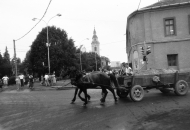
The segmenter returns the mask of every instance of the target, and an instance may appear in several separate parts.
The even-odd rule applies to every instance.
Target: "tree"
[[[1,51],[0,54],[0,78],[2,78],[3,74],[3,58],[1,54]]]
[[[81,53],[82,68],[83,70],[90,71],[94,71],[92,70],[96,71],[96,59],[97,61],[97,72],[101,66],[101,60],[99,55],[93,52],[84,52],[86,53]]]
[[[8,52],[7,46],[5,49],[5,53],[3,55],[3,61],[2,59],[3,62],[1,67],[3,68],[2,71],[2,75],[6,75],[10,76],[12,73],[12,67],[10,61],[10,54]]]
[[[49,46],[50,61],[51,73],[55,71],[57,76],[60,73],[63,67],[76,66],[78,65],[75,63],[77,60],[75,53],[76,53],[76,48],[74,47],[74,43],[73,39],[69,39],[66,32],[65,31],[55,27],[56,26],[50,26],[52,27],[48,27],[49,33],[48,31],[49,37],[49,43],[51,43],[50,48]],[[47,28],[43,28],[41,32],[37,35],[37,37],[32,44],[30,52],[27,63],[29,63],[30,64],[29,69],[39,74],[40,75],[46,73],[48,73],[48,53],[46,45],[47,34]]]

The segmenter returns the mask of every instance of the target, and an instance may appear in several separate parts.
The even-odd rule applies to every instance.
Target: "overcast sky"
[[[59,13],[63,16],[59,17],[56,17],[51,20],[48,25],[51,26],[53,25],[60,28],[65,30],[70,38],[74,39],[76,47],[82,44],[86,47],[86,51],[91,51],[91,45],[94,27],[96,31],[100,45],[100,55],[108,57],[112,61],[116,61],[127,62],[126,45],[126,38],[125,34],[127,21],[127,16],[134,11],[137,10],[140,0],[52,0],[48,10],[43,20],[47,22],[50,19],[54,16]],[[36,21],[32,21],[33,18],[41,18],[43,15],[48,5],[50,0],[0,0],[0,18],[1,16],[0,25],[0,51],[3,55],[6,45],[12,59],[14,53],[13,46],[13,39],[17,40],[16,43],[16,47],[17,57],[21,58],[22,61],[25,57],[26,53],[30,48],[30,46],[37,36],[42,29],[47,25],[42,21],[28,34],[25,37],[21,38],[24,35],[38,22]],[[158,1],[159,0],[141,0],[140,8],[150,5]],[[90,40],[83,40],[87,38]]]

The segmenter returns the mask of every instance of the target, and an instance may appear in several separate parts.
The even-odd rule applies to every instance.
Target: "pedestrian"
[[[18,90],[20,90],[21,84],[20,77],[18,75],[15,80],[16,81],[17,89]]]
[[[8,85],[8,81],[9,79],[6,74],[2,79],[3,79],[3,83],[6,87]]]
[[[39,84],[44,85],[45,79],[42,74],[41,77],[41,83]]]
[[[24,87],[24,76],[25,75],[21,74],[19,76],[21,84],[21,87]]]
[[[52,76],[53,78],[53,85],[56,85],[56,79],[55,74],[54,72]]]
[[[48,86],[49,86],[49,75],[46,73],[44,77],[45,79],[45,85]]]
[[[33,85],[34,81],[33,75],[29,75],[29,88],[32,89],[33,89]]]

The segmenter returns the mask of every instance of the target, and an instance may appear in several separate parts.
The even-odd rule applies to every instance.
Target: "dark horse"
[[[95,87],[100,86],[102,90],[103,96],[100,101],[103,103],[104,103],[108,92],[107,91],[106,89],[110,90],[112,93],[115,100],[116,101],[117,101],[117,97],[116,97],[114,89],[111,84],[112,81],[117,89],[119,87],[116,79],[114,75],[112,74],[108,75],[102,72],[96,71],[94,72],[92,72],[87,75],[82,74],[84,73],[79,72],[75,72],[75,74],[74,78],[71,79],[71,84],[76,86],[80,89],[79,96],[81,92],[83,92],[85,96],[85,99],[80,99],[83,101],[85,106],[88,102],[87,101],[88,96],[87,93],[87,89],[90,88],[97,88]],[[73,99],[77,98],[76,97],[77,92],[75,90],[75,95]]]
[[[76,68],[74,67],[68,69],[67,70],[63,76],[63,77],[68,76],[71,78],[69,79],[74,79],[75,78],[77,73],[79,73]],[[71,103],[72,104],[75,102],[77,93],[78,93],[78,97],[83,101],[84,101],[86,100],[82,97],[81,96],[82,90],[80,89],[75,85],[76,86],[74,96]],[[89,101],[91,97],[89,97],[91,96],[87,94],[88,101]],[[85,74],[83,72],[79,72],[81,73]],[[78,92],[79,89],[79,94]]]

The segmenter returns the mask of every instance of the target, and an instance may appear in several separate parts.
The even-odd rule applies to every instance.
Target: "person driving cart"
[[[121,69],[119,73],[121,75],[125,75],[129,76],[133,74],[132,69],[133,68],[129,67],[128,63],[123,62],[121,68]]]

